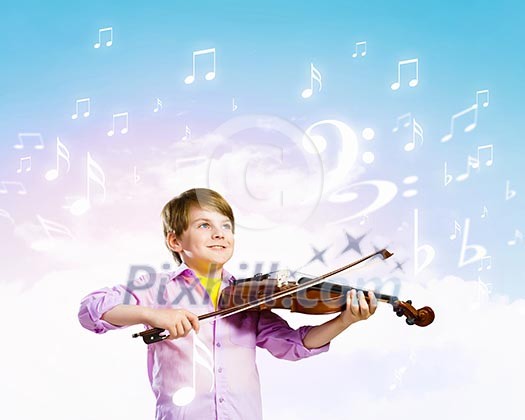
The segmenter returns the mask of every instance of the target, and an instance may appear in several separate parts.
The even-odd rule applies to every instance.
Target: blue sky
[[[523,248],[505,246],[516,230],[525,231],[520,216],[524,201],[519,187],[524,183],[519,125],[522,108],[521,78],[524,74],[522,14],[523,6],[518,2],[468,2],[447,5],[440,2],[335,2],[299,4],[266,1],[253,4],[242,2],[201,2],[198,9],[185,3],[159,2],[153,7],[137,2],[93,2],[85,4],[25,2],[6,7],[2,22],[5,35],[0,42],[4,58],[0,81],[2,120],[0,124],[3,180],[15,180],[13,172],[24,153],[12,149],[19,132],[40,132],[49,145],[41,158],[52,162],[53,139],[58,135],[79,151],[100,155],[108,141],[104,133],[111,123],[111,114],[128,111],[132,126],[125,145],[129,147],[147,142],[163,146],[161,139],[172,139],[188,125],[193,128],[193,135],[206,135],[231,116],[231,102],[234,97],[242,113],[262,113],[296,119],[303,130],[316,121],[332,118],[346,122],[357,133],[370,126],[377,132],[374,141],[367,144],[377,158],[362,179],[383,178],[399,184],[404,177],[417,174],[420,192],[413,201],[390,206],[388,221],[409,221],[415,207],[421,209],[431,241],[436,244],[437,262],[444,273],[454,272],[458,252],[444,234],[471,217],[472,231],[494,259],[493,272],[484,274],[494,287],[516,296],[524,295],[525,287],[516,277]],[[452,175],[464,172],[467,154],[474,156],[478,147],[491,144],[494,149],[494,165],[483,168],[464,183],[439,186],[445,160]],[[213,47],[217,50],[217,78],[211,83],[184,85],[183,80],[191,70],[191,51]],[[490,90],[490,106],[479,110],[478,127],[469,134],[461,131],[470,121],[458,121],[455,138],[445,145],[438,140],[448,132],[451,116],[473,104],[476,90]],[[18,177],[32,188],[27,197],[2,196],[3,207],[31,219],[28,203],[40,193],[54,195],[40,187],[33,174],[23,174]],[[408,155],[399,148],[411,137],[410,128],[391,133],[397,117],[409,112],[424,129],[425,145]],[[388,88],[396,78],[397,61],[418,58],[420,81],[415,89],[404,84],[395,92]],[[298,94],[308,86],[310,62],[323,74],[323,90],[306,102]],[[90,97],[93,109],[90,123],[69,120],[76,99]],[[92,48],[100,28],[113,27],[115,41],[111,47]],[[150,109],[156,98],[164,98],[165,116],[152,122]],[[355,59],[351,57],[356,42],[367,41],[367,56]],[[518,194],[512,201],[504,201],[506,180]],[[457,273],[468,276],[477,275],[471,268],[456,268]],[[490,215],[482,225],[478,216],[486,206]],[[107,158],[105,165],[115,165],[114,158]],[[387,220],[384,213],[376,223]]]

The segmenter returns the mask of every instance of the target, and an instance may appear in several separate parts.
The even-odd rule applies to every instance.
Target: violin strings
[[[244,304],[237,307],[224,309],[199,316],[199,322],[209,322],[228,317],[236,314],[256,307],[272,301],[306,289],[321,283],[326,278],[343,271],[349,270],[368,260],[374,260],[378,255],[384,260],[394,255],[385,249],[381,250],[376,252],[337,269],[314,278],[299,285],[294,286],[287,290],[275,293],[275,294],[261,298],[255,301]],[[150,330],[144,331],[138,334],[139,336],[147,335],[156,330],[155,328]]]
[[[369,260],[374,260],[379,256],[385,259],[392,255],[385,248],[373,254],[369,255],[346,266],[339,268],[310,280],[299,285],[299,284],[287,290],[275,293],[275,294],[241,305],[237,307],[210,313],[203,316],[202,321],[207,322],[225,318],[256,307],[272,301],[306,289],[322,282],[326,278],[343,271],[354,269],[356,269],[358,265]],[[387,252],[386,257],[385,256],[385,251]],[[200,316],[198,321],[201,321]]]

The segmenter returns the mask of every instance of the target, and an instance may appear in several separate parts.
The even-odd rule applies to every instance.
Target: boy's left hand
[[[345,327],[346,327],[358,321],[365,320],[374,314],[377,308],[377,299],[372,291],[368,291],[368,296],[370,304],[367,303],[364,293],[360,290],[357,294],[355,289],[352,289],[347,295],[346,309],[339,315]]]

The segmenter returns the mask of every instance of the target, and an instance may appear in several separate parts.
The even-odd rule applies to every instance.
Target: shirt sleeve
[[[139,304],[139,300],[135,294],[131,292],[123,285],[119,285],[111,288],[104,288],[96,291],[89,294],[81,300],[80,307],[78,314],[78,318],[81,325],[85,328],[99,334],[107,332],[108,330],[124,328],[126,326],[116,326],[102,319],[103,314],[120,304],[128,304],[135,305]]]
[[[268,310],[264,310],[260,312],[257,330],[256,344],[260,347],[265,348],[273,355],[278,358],[293,361],[319,354],[328,351],[330,343],[318,348],[310,349],[306,348],[303,343],[304,338],[313,326],[302,326],[296,330],[290,327],[286,321],[278,315]]]

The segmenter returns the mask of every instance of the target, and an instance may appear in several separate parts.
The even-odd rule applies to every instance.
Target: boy
[[[282,318],[270,311],[247,311],[216,321],[199,324],[198,315],[211,312],[216,309],[219,293],[235,279],[222,266],[231,258],[234,248],[234,215],[228,203],[216,191],[200,188],[186,191],[166,204],[162,211],[165,240],[179,266],[173,273],[142,276],[131,284],[105,288],[90,294],[82,300],[78,320],[86,328],[97,333],[142,323],[148,328],[159,327],[169,331],[169,339],[148,346],[148,375],[156,400],[156,420],[247,419],[262,419],[262,413],[259,380],[255,359],[255,346],[264,347],[279,359],[296,360],[328,351],[330,340],[353,323],[367,318],[375,312],[377,304],[374,294],[369,291],[370,307],[361,291],[357,299],[355,289],[347,295],[347,309],[335,318],[317,327],[304,326],[294,331]]]

